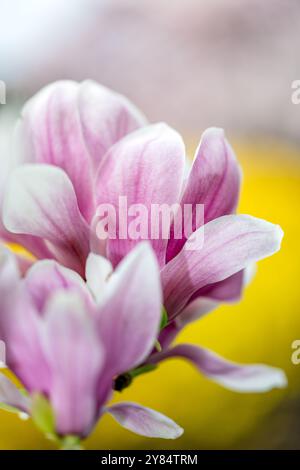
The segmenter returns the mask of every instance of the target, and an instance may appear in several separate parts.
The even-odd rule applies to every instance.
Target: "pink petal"
[[[181,202],[182,209],[185,204],[192,204],[193,210],[192,227],[195,232],[199,227],[195,216],[196,208],[196,204],[204,204],[204,219],[205,223],[218,217],[233,213],[235,210],[238,202],[241,176],[241,172],[233,151],[225,138],[223,129],[209,128],[203,134],[200,143],[196,152],[194,162],[187,181]],[[181,240],[171,238],[168,246],[167,255],[168,261],[178,254],[187,239],[183,236]]]
[[[0,276],[0,340],[4,341],[6,345],[6,363],[29,391],[40,391],[47,392],[49,387],[49,375],[47,366],[40,345],[40,321],[39,316],[25,290],[23,285],[20,280],[16,260],[12,253],[7,250],[1,253]]]
[[[206,297],[198,297],[186,306],[175,319],[176,324],[180,329],[191,323],[201,318],[205,315],[216,309],[219,306],[220,302]]]
[[[216,308],[220,302],[234,302],[240,299],[244,284],[245,269],[221,281],[204,287],[195,292],[190,299],[188,304],[176,319],[177,326],[183,327],[187,324],[198,319]]]
[[[47,258],[51,257],[51,254],[47,248],[44,241],[36,237],[25,235],[20,236],[16,234],[9,232],[5,227],[3,223],[3,201],[7,185],[7,181],[10,175],[3,175],[7,178],[4,183],[4,181],[0,181],[1,194],[0,195],[0,240],[9,243],[20,244],[25,248],[32,254],[38,258]]]
[[[96,170],[109,148],[129,133],[146,124],[146,120],[140,112],[127,98],[112,91],[105,87],[100,85],[95,82],[89,80],[82,83],[79,88],[78,101],[78,107],[84,139],[92,159],[94,169]]]
[[[150,215],[151,204],[166,204],[171,205],[178,202],[181,190],[184,167],[184,158],[185,154],[184,145],[180,136],[165,124],[156,124],[132,133],[109,150],[99,172],[97,183],[97,204],[110,204],[116,208],[117,220],[121,213],[121,221],[130,225],[135,218],[134,214],[127,217],[127,212],[122,211],[119,206],[120,197],[127,197],[127,207],[139,203],[148,209],[148,219],[146,216],[145,238],[151,239],[151,224]],[[114,266],[143,238],[142,236],[136,240],[126,232],[123,238],[118,224],[116,225],[117,239],[110,238],[107,245],[108,255]],[[164,239],[158,232],[158,239],[153,239],[151,243],[156,253],[160,266],[165,263],[165,254],[169,229],[169,224],[167,230],[167,235]]]
[[[30,404],[30,400],[22,394],[14,384],[4,375],[0,373],[0,402],[8,406],[18,409],[22,412],[28,412]]]
[[[158,340],[160,345],[163,350],[169,347],[172,342],[173,342],[180,331],[180,327],[178,327],[177,322],[174,321],[170,323],[160,332]]]
[[[94,197],[92,179],[91,159],[84,139],[78,105],[78,95],[80,88],[80,84],[70,81],[60,81],[52,84],[44,88],[25,105],[16,133],[17,144],[20,150],[19,161],[23,163],[43,163],[57,166],[64,170],[71,180],[75,190],[80,210],[88,222],[94,213]]]
[[[2,208],[3,202],[7,181],[12,170],[14,166],[13,158],[12,160],[11,155],[11,137],[13,126],[12,118],[14,114],[8,105],[8,107],[1,107],[0,124],[0,237],[2,240],[9,241],[7,236],[8,234],[2,222]]]
[[[255,273],[255,263],[254,263],[247,266],[244,270],[237,273],[224,280],[205,287],[196,292],[190,299],[188,304],[176,319],[177,326],[181,328],[185,326],[189,323],[199,319],[199,318],[217,308],[220,303],[230,303],[238,301],[241,298],[243,290],[250,282]]]
[[[66,174],[61,169],[46,165],[24,165],[15,170],[12,174],[4,203],[4,222],[7,229],[12,232],[20,234],[33,235],[47,240],[49,249],[60,262],[80,272],[84,271],[85,261],[89,251],[89,229],[78,208],[76,196],[72,185]]]
[[[116,142],[128,133],[145,124],[145,119],[137,109],[124,97],[92,81],[86,81],[81,84],[71,81],[59,81],[44,88],[27,103],[23,109],[22,116],[17,128],[16,137],[20,163],[30,162],[51,164],[62,168],[68,175],[73,184],[77,197],[80,210],[89,223],[94,213],[94,194],[93,175],[107,150]]]
[[[169,358],[178,357],[186,359],[192,362],[200,372],[215,382],[224,387],[237,392],[248,393],[259,392],[266,392],[275,388],[284,388],[287,384],[287,380],[284,372],[280,369],[260,364],[241,365],[224,359],[213,352],[197,346],[186,344],[181,344],[171,349],[156,355],[151,358],[150,362],[156,363]]]
[[[137,434],[148,437],[170,439],[177,439],[183,434],[184,430],[172,420],[164,415],[158,412],[131,402],[123,402],[125,403],[116,404],[106,409],[116,420],[120,424],[125,428]]]
[[[162,269],[162,278],[164,294],[164,304],[171,319],[180,313],[186,306],[194,294],[204,287],[223,280],[235,274],[254,262],[269,256],[279,250],[283,233],[280,227],[260,219],[244,215],[230,215],[221,217],[210,222],[196,232],[190,240],[194,240],[193,247],[187,243],[179,254]],[[204,245],[202,237],[194,237],[202,234],[204,229]]]
[[[0,245],[0,287],[2,291],[8,294],[18,285],[21,278],[16,258],[12,252],[8,249],[2,245]]]
[[[96,301],[101,301],[102,298],[107,287],[107,283],[109,278],[112,273],[113,269],[111,263],[105,258],[101,256],[90,253],[87,259],[86,266],[86,278],[87,284],[94,297]]]
[[[87,302],[87,305],[91,304],[93,300],[82,278],[75,272],[62,266],[56,262],[51,260],[43,260],[35,263],[28,271],[25,278],[24,283],[27,291],[30,295],[33,302],[38,312],[43,313],[44,308],[50,297],[55,292],[60,290],[76,292]]]
[[[92,320],[80,296],[75,293],[65,292],[59,292],[53,296],[49,303],[44,317],[45,321],[43,341],[44,349],[50,369],[52,379],[51,383],[50,400],[55,413],[57,432],[63,434],[87,435],[98,416],[97,385],[103,365],[104,360],[103,349],[98,339]]]
[[[98,313],[98,322],[99,332],[108,352],[107,366],[113,375],[123,373],[141,363],[152,350],[158,333],[160,324],[162,299],[158,265],[150,246],[146,243],[140,243],[120,264],[109,281],[104,300]]]

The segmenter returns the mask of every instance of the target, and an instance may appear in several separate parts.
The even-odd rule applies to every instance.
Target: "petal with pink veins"
[[[115,375],[125,372],[140,364],[152,350],[158,333],[161,319],[161,310],[162,300],[159,270],[153,251],[148,243],[144,242],[139,244],[120,264],[111,276],[105,294],[105,298],[99,306],[97,320],[99,333],[111,354],[107,359],[107,368]]]
[[[25,104],[21,118],[17,126],[15,142],[16,146],[18,163],[43,163],[58,166],[66,172],[72,182],[77,196],[79,209],[89,223],[95,211],[94,188],[94,174],[108,149],[124,136],[145,124],[145,119],[139,111],[124,97],[92,81],[87,81],[80,83],[65,80],[56,82],[44,88]]]
[[[255,263],[251,263],[244,270],[237,273],[224,280],[207,286],[194,293],[188,304],[176,319],[177,326],[181,328],[185,326],[189,323],[199,319],[206,314],[217,308],[220,303],[230,303],[237,302],[241,297],[244,289],[251,281],[255,273],[256,267]]]
[[[94,297],[97,302],[100,302],[103,297],[104,299],[104,292],[106,289],[108,280],[113,271],[113,268],[109,260],[101,256],[90,253],[87,259],[86,266],[86,278],[87,284]]]
[[[15,170],[11,176],[4,203],[4,224],[9,231],[19,234],[32,235],[47,240],[49,249],[60,262],[80,272],[84,272],[85,261],[89,251],[89,228],[79,210],[75,193],[71,182],[68,177],[61,169],[46,165],[23,165]]]
[[[80,85],[78,95],[78,107],[84,139],[92,160],[94,170],[96,170],[109,148],[125,136],[146,124],[146,119],[136,107],[125,97],[91,80],[87,80]]]
[[[65,435],[71,434],[84,436],[90,432],[98,416],[97,386],[104,362],[104,351],[94,327],[91,315],[87,311],[84,303],[78,294],[62,291],[53,295],[46,308],[44,318],[43,347],[50,369],[51,383],[50,398],[56,418],[57,433]]]
[[[20,275],[14,255],[7,250],[1,252],[0,273],[0,340],[4,341],[6,348],[6,363],[29,391],[40,391],[47,392],[49,388],[49,372],[40,344],[40,332],[41,324],[39,315],[34,306],[20,279]]]
[[[91,162],[90,156],[84,139],[78,105],[78,95],[80,87],[78,83],[70,81],[59,81],[44,88],[25,104],[21,118],[16,129],[17,158],[19,163],[51,164],[64,170],[71,180],[75,190],[80,211],[89,222],[95,210]]]
[[[207,286],[226,279],[242,270],[252,263],[271,255],[279,250],[283,233],[280,227],[260,219],[244,215],[230,215],[221,217],[210,222],[192,235],[193,245],[186,244],[178,255],[164,267],[161,273],[164,293],[164,303],[170,319],[178,315],[187,305],[192,296],[201,289]],[[201,236],[197,237],[199,232]]]
[[[186,182],[181,202],[182,209],[185,204],[192,204],[193,209],[191,224],[193,232],[199,228],[199,222],[202,226],[203,221],[196,220],[196,205],[200,204],[204,205],[204,223],[219,217],[233,213],[237,205],[240,191],[241,171],[233,151],[226,139],[223,130],[218,128],[209,128],[203,134],[199,145],[196,152],[192,168]],[[179,253],[186,240],[184,236],[180,239],[176,239],[171,236],[167,251],[167,262]],[[175,229],[172,227],[171,235]]]
[[[71,292],[76,292],[86,301],[87,305],[91,305],[93,301],[92,297],[83,279],[74,271],[63,266],[52,260],[42,260],[35,263],[27,272],[24,282],[27,292],[29,293],[34,304],[39,313],[43,313],[44,308],[52,294],[60,290]]]
[[[135,403],[127,402],[122,402],[124,403],[117,404],[107,408],[106,411],[111,414],[120,425],[129,430],[137,434],[148,437],[170,439],[177,439],[184,433],[183,429],[172,420],[164,415],[154,410],[139,405]]]
[[[127,136],[109,150],[100,168],[96,185],[97,204],[111,204],[116,210],[117,216],[123,227],[116,223],[116,237],[110,236],[107,243],[107,250],[108,256],[114,266],[142,239],[149,239],[155,251],[160,265],[164,265],[166,248],[168,240],[170,221],[165,223],[167,233],[164,237],[160,230],[158,224],[151,224],[151,211],[154,205],[160,205],[164,204],[171,206],[178,202],[182,187],[184,167],[185,149],[181,137],[172,129],[165,124],[157,124],[146,127]],[[144,220],[144,233],[140,236],[130,236],[129,231],[130,225],[137,216],[136,214],[127,216],[127,210],[120,209],[120,196],[126,199],[126,204],[128,209],[135,204],[141,205],[148,211]],[[157,234],[153,237],[150,232],[157,229]],[[115,225],[113,220],[110,225]]]
[[[187,359],[204,375],[215,382],[224,387],[237,392],[246,393],[261,393],[269,391],[275,388],[284,388],[287,384],[287,380],[285,374],[281,369],[261,364],[238,364],[223,358],[211,351],[194,345],[186,344],[181,344],[151,357],[149,363],[157,363],[167,359],[175,357]]]

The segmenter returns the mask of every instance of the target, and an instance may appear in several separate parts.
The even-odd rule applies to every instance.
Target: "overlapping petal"
[[[145,237],[150,240],[155,251],[160,265],[164,265],[167,242],[167,237],[162,237],[159,231],[156,239],[151,236],[151,210],[154,205],[166,204],[170,206],[178,202],[182,186],[185,152],[183,141],[177,133],[165,124],[157,124],[142,129],[131,134],[112,147],[108,152],[99,171],[96,187],[98,205],[103,204],[111,204],[116,210],[117,217],[116,230],[116,237],[110,237],[107,243],[107,254],[115,267],[120,261],[141,239],[129,235],[129,224],[139,215],[132,213],[127,218],[127,213],[120,208],[120,197],[126,197],[127,209],[134,205],[142,205],[147,211],[145,219],[146,223]],[[121,217],[122,229],[118,222]],[[167,226],[167,236],[169,230],[169,226]]]
[[[213,220],[198,230],[204,231],[200,235],[196,232],[193,236],[193,249],[186,244],[181,252],[162,269],[162,278],[164,294],[164,304],[171,319],[181,312],[195,293],[204,287],[223,280],[237,273],[253,263],[274,253],[279,249],[282,237],[282,231],[280,227],[260,219],[243,215],[229,215]]]
[[[87,304],[87,306],[92,305],[92,297],[83,279],[74,271],[63,266],[52,260],[41,260],[33,265],[27,272],[24,281],[25,286],[28,293],[38,312],[42,314],[44,313],[44,308],[52,294],[59,291],[77,292]]]
[[[76,194],[80,211],[89,221],[94,211],[94,199],[90,158],[83,135],[78,107],[78,96],[79,84],[71,81],[62,81],[50,85],[43,89],[25,105],[16,133],[17,143],[20,150],[18,157],[20,163],[41,163],[54,165],[59,167],[66,172],[73,184]]]
[[[240,187],[241,171],[232,149],[225,137],[223,129],[209,128],[203,134],[199,145],[196,152],[193,164],[186,182],[185,187],[181,201],[181,208],[188,204],[192,204],[192,210],[191,214],[192,218],[191,225],[193,232],[199,228],[199,223],[196,217],[196,205],[201,203],[204,207],[204,221],[200,220],[200,223],[206,223],[216,218],[233,213],[235,210],[238,202]],[[185,235],[180,239],[175,239],[171,236],[167,252],[167,261],[176,256],[183,246],[186,240]]]
[[[81,273],[84,272],[85,261],[89,251],[89,228],[79,211],[76,196],[72,184],[67,176],[61,169],[48,165],[24,165],[15,170],[11,177],[4,202],[3,215],[6,228],[13,233],[31,235],[44,239],[48,241],[47,247],[59,261]]]
[[[0,267],[0,338],[6,344],[6,363],[23,383],[29,391],[41,390],[48,393],[50,381],[47,364],[44,357],[40,341],[40,332],[41,325],[38,313],[34,307],[29,296],[20,280],[20,276],[14,256],[7,250],[1,253],[2,261]]]
[[[63,435],[73,434],[86,435],[94,424],[97,413],[97,385],[105,359],[104,352],[93,324],[86,311],[86,307],[78,293],[58,292],[52,298],[47,306],[44,318],[43,346],[50,370],[51,383],[50,398],[55,414],[57,431]]]
[[[102,256],[97,255],[93,253],[90,253],[87,259],[86,266],[86,278],[87,284],[90,290],[93,294],[96,301],[99,302],[104,299],[105,295],[104,291],[106,290],[108,280],[113,271],[113,268],[109,260]]]
[[[107,366],[112,373],[117,375],[135,367],[141,363],[151,351],[155,342],[159,329],[161,314],[162,296],[157,262],[148,243],[144,242],[139,244],[120,264],[111,277],[105,292],[105,300],[101,303],[98,313],[98,328],[103,341],[111,351],[110,356],[107,360]]]
[[[18,163],[43,163],[58,166],[66,172],[73,184],[81,213],[89,223],[95,211],[94,198],[94,174],[106,151],[116,142],[128,133],[143,125],[145,121],[140,112],[124,97],[92,81],[78,83],[71,81],[58,81],[44,88],[25,105],[16,131]]]
[[[83,136],[92,161],[93,170],[97,169],[107,151],[112,146],[128,134],[145,125],[146,125],[146,119],[138,109],[125,97],[95,82],[89,80],[84,82],[79,86],[78,95],[78,107]]]

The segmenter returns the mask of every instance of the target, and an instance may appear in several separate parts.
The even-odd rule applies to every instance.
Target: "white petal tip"
[[[277,237],[279,247],[279,249],[284,235],[284,232],[280,225],[275,225],[275,229]]]
[[[255,372],[250,380],[241,380],[235,383],[222,383],[220,384],[235,392],[242,393],[264,393],[269,392],[276,389],[282,389],[286,387],[288,383],[287,377],[283,370],[276,368],[262,365],[258,365]],[[251,367],[249,365],[249,370]]]
[[[184,429],[178,425],[176,425],[172,431],[168,436],[165,437],[168,439],[177,439],[183,435],[184,431]]]
[[[276,388],[281,389],[286,388],[288,384],[288,380],[286,375],[284,371],[280,369],[274,369],[274,383],[272,388]]]
[[[210,135],[216,137],[225,137],[225,132],[223,128],[217,127],[208,127],[204,132],[205,135]]]

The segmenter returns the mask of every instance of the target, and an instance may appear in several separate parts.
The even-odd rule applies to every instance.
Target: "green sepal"
[[[82,448],[80,444],[81,440],[80,437],[79,437],[75,435],[69,435],[62,437],[60,440],[60,445],[61,445],[60,449],[63,450],[82,450]]]
[[[164,329],[165,327],[168,323],[168,317],[167,312],[164,306],[162,306],[161,322],[160,326],[160,330]]]
[[[19,409],[14,407],[1,402],[0,403],[0,409],[3,410],[14,413],[19,415],[19,414],[23,412],[19,410],[21,409]]]
[[[48,436],[51,436],[56,439],[57,438],[55,430],[55,418],[54,413],[50,404],[48,400],[42,395],[37,393],[33,395],[32,402],[31,415],[33,420],[36,425],[42,432]]]

